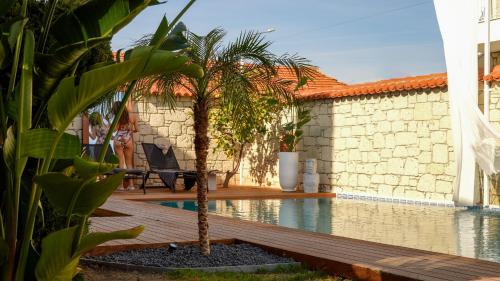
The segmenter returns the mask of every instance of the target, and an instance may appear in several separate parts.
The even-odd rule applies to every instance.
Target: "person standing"
[[[138,132],[137,127],[137,121],[135,117],[130,113],[128,107],[126,107],[123,112],[119,120],[115,129],[116,133],[113,140],[115,152],[119,160],[119,167],[125,169],[132,169],[133,167],[134,148],[133,133]],[[118,190],[126,190],[131,191],[135,189],[132,179],[124,180],[122,186],[120,186]],[[116,102],[113,104],[112,111],[113,115],[116,117],[118,110],[120,106],[120,102]]]

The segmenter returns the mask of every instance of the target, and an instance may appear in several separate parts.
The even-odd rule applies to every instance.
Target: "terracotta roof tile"
[[[436,73],[438,74],[433,74],[411,77],[397,78],[357,84],[353,84],[326,91],[314,92],[301,95],[302,98],[306,100],[323,99],[344,97],[351,96],[371,95],[388,93],[392,92],[425,89],[439,88],[447,86],[447,80],[446,73]]]
[[[493,81],[500,81],[500,65],[498,65],[494,67],[490,74],[485,76],[484,79],[486,81],[492,82]]]

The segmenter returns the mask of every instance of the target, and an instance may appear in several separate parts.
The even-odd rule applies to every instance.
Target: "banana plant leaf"
[[[102,42],[107,41],[122,28],[137,16],[142,10],[151,5],[158,4],[158,1],[148,0],[113,0],[101,1],[93,0],[58,18],[53,24],[51,28],[51,35],[53,35],[57,43],[54,51],[50,52],[50,55],[43,56],[40,65],[40,76],[37,80],[38,96],[42,97],[46,97],[56,88],[58,83],[74,66],[79,59],[92,47]]]
[[[23,134],[21,148],[22,146],[22,155],[40,159],[46,158],[48,148],[50,147],[60,133],[56,131],[44,128],[30,129]],[[65,133],[63,133],[56,148],[53,158],[58,159],[72,159],[80,154],[80,142],[78,136]]]
[[[85,179],[70,177],[62,173],[49,173],[35,177],[35,182],[41,186],[51,205],[62,214],[69,214],[70,208],[73,207],[72,214],[83,216],[89,215],[105,202],[108,197],[114,192],[123,179],[124,173],[115,174],[97,182],[92,182],[88,183]],[[78,195],[73,206],[70,205],[75,195]]]
[[[115,166],[116,168],[116,164],[106,163],[101,163],[81,158],[82,157],[76,157],[73,162],[76,172],[83,178],[89,178],[111,171]]]
[[[75,76],[69,77],[62,80],[57,89],[50,99],[48,105],[48,115],[50,122],[55,129],[60,132],[64,131],[76,116],[83,111],[96,100],[113,89],[127,82],[158,73],[164,73],[174,71],[184,72],[188,75],[195,76],[201,76],[203,73],[200,67],[192,64],[187,64],[187,58],[176,53],[162,50],[155,50],[151,49],[147,52],[143,52],[139,55],[134,55],[128,60],[122,63],[106,66],[86,72],[80,78],[78,82]]]
[[[111,240],[120,239],[131,239],[136,237],[144,231],[144,226],[138,226],[130,229],[106,233],[98,232],[91,233],[83,238],[75,254],[75,255],[79,255],[83,254],[101,244]]]
[[[41,246],[42,250],[40,258],[35,269],[35,274],[38,281],[67,281],[72,279],[75,275],[79,260],[79,257],[74,257],[72,252],[73,244],[76,234],[76,227],[70,227],[72,228],[67,228],[51,233],[44,238]]]
[[[65,281],[70,280],[75,276],[78,263],[81,255],[91,249],[105,242],[117,239],[131,239],[137,237],[143,230],[143,226],[139,226],[131,229],[118,231],[107,233],[92,233],[83,237],[75,251],[72,250],[74,242],[76,238],[76,227],[66,228],[56,232],[51,233],[42,240],[42,253],[39,261],[35,269],[36,276],[39,281],[46,281],[50,280]]]

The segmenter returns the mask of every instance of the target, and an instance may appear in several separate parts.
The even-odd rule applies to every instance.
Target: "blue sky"
[[[365,82],[382,79],[432,73],[445,71],[443,48],[434,10],[432,0],[262,0],[198,0],[182,19],[190,30],[198,34],[204,34],[216,27],[222,27],[228,32],[227,40],[235,39],[242,30],[252,30],[263,31],[269,28],[275,28],[274,32],[265,35],[273,43],[271,50],[277,54],[288,53],[296,53],[309,59],[325,73],[347,83]],[[164,4],[148,8],[130,24],[113,38],[113,49],[124,48],[143,35],[154,31],[161,18],[165,13],[168,19],[173,19],[188,1],[184,0],[171,0]]]

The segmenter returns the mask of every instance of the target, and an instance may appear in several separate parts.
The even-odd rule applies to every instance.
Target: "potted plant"
[[[298,142],[302,139],[303,135],[302,127],[311,120],[310,114],[310,110],[306,109],[301,104],[295,104],[291,109],[291,121],[287,122],[282,126],[280,142],[279,163],[279,180],[282,191],[288,192],[292,192],[296,190],[297,183],[298,169],[299,156],[296,150]]]

